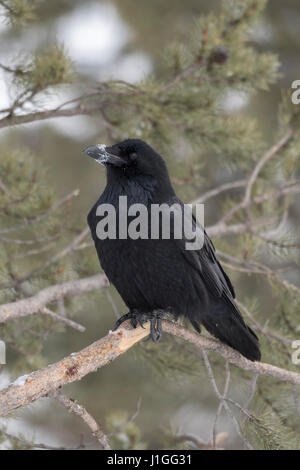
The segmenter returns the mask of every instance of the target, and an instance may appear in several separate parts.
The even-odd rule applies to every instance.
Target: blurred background
[[[135,83],[154,73],[160,76],[164,76],[163,59],[164,47],[173,39],[184,43],[197,16],[214,11],[219,1],[189,0],[183,2],[179,0],[122,0],[100,1],[54,0],[40,3],[37,20],[26,29],[13,30],[0,21],[0,62],[10,64],[19,55],[58,41],[64,44],[81,83],[115,78]],[[152,353],[133,350],[106,367],[65,388],[66,393],[81,402],[94,417],[111,429],[115,423],[123,422],[139,408],[139,412],[129,433],[119,433],[115,445],[122,448],[130,446],[161,448],[162,434],[167,435],[169,429],[194,434],[206,441],[210,439],[211,429],[218,403],[204,374],[185,375],[176,372],[162,376],[145,356]],[[47,181],[53,187],[58,199],[77,188],[81,193],[72,204],[72,213],[80,227],[84,227],[87,213],[105,186],[104,170],[80,152],[89,144],[100,143],[101,117],[78,116],[38,122],[2,130],[0,134],[0,145],[9,141],[36,154],[47,174]],[[290,88],[292,81],[300,78],[300,6],[298,0],[271,0],[250,39],[258,50],[274,52],[279,55],[281,79],[267,92],[260,92],[250,99],[246,94],[234,93],[225,96],[222,105],[227,112],[238,116],[251,115],[255,116],[267,141],[271,139],[282,88]],[[79,333],[69,329],[49,335],[45,342],[44,354],[47,363],[52,363],[69,354],[82,348],[106,334],[115,320],[112,310],[112,301],[120,313],[125,313],[125,307],[112,286],[108,296],[104,293],[95,293],[78,300],[78,314],[75,318],[86,326],[86,333]],[[58,446],[74,447],[78,445],[81,433],[85,443],[91,442],[88,432],[79,419],[69,415],[58,404],[42,399],[8,421],[8,432],[22,432],[28,439],[38,435],[38,441]],[[239,448],[241,443],[231,422],[226,415],[222,415],[218,429],[229,433],[227,448]],[[59,92],[47,93],[41,103],[44,109],[72,97],[67,87],[60,87]],[[186,202],[202,192],[201,185],[194,184],[192,190],[179,182],[175,187],[180,197]],[[11,94],[10,88],[0,69],[0,109],[8,106]],[[231,393],[238,397],[247,392],[249,384],[245,378]],[[181,175],[178,162],[172,162],[170,156],[166,155],[174,179]],[[215,183],[226,181],[230,178],[226,167],[219,169]],[[215,222],[214,205],[206,209],[206,225]],[[1,387],[13,379],[7,370],[0,374]],[[250,287],[239,281],[238,288],[246,294]],[[204,154],[204,169],[209,174],[212,170]],[[15,360],[14,352],[8,350],[8,364]],[[299,218],[299,207],[293,209],[295,219]],[[95,259],[94,274],[100,270]],[[300,281],[294,272],[293,282]],[[76,261],[80,266],[80,253]],[[96,255],[90,247],[92,257]]]

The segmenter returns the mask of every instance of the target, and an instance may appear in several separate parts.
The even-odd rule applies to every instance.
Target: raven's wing
[[[217,258],[214,246],[205,230],[197,221],[193,215],[193,230],[197,230],[202,236],[202,247],[195,250],[186,250],[186,244],[187,240],[184,237],[176,242],[182,245],[180,250],[182,255],[189,264],[200,276],[209,293],[210,303],[210,310],[200,317],[201,322],[209,332],[230,346],[238,350],[244,355],[252,360],[260,360],[260,353],[258,345],[258,339],[255,333],[246,325],[234,300],[235,296],[234,289],[230,280]],[[183,203],[177,197],[168,203],[171,204],[178,203],[183,209]]]
[[[235,299],[235,294],[234,289],[230,280],[217,258],[214,245],[204,229],[196,219],[194,215],[191,212],[193,232],[197,232],[199,239],[202,239],[202,247],[194,250],[186,249],[186,242],[191,242],[184,237],[178,242],[185,245],[181,247],[183,255],[188,263],[199,273],[211,295],[218,297],[222,297],[223,294],[230,299]],[[177,198],[173,198],[169,203],[169,205],[178,204],[183,208],[183,202]],[[186,216],[189,217],[189,212]]]

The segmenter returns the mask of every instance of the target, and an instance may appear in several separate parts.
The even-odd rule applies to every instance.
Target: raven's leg
[[[150,321],[150,334],[149,339],[150,339],[155,343],[159,342],[161,338],[162,335],[161,318],[157,318],[155,315]]]
[[[162,320],[166,313],[165,311],[158,309],[153,311],[150,315],[150,334],[149,339],[151,339],[155,343],[160,341],[162,334]]]
[[[129,319],[130,319],[131,325],[135,328],[137,327],[138,321],[137,317],[138,315],[136,311],[134,310],[133,310],[125,314],[118,319],[115,324],[112,331],[114,331],[124,322]]]
[[[156,318],[154,317],[150,319],[150,332],[149,339],[150,339],[155,343],[159,341],[160,337],[161,336],[157,334],[156,327]]]

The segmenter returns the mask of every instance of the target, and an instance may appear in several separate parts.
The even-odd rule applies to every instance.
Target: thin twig
[[[56,392],[50,395],[51,397],[56,399],[58,402],[68,409],[68,411],[73,413],[81,418],[85,422],[92,432],[92,434],[96,439],[104,450],[112,450],[109,444],[108,439],[106,435],[99,425],[92,416],[88,413],[86,409],[76,401],[70,399],[65,395],[60,392]]]
[[[196,204],[205,202],[211,198],[220,194],[225,191],[238,188],[244,187],[246,184],[246,180],[238,180],[238,181],[227,183],[217,186],[217,187],[207,191],[191,202],[191,204]]]
[[[227,223],[232,217],[237,212],[242,209],[249,209],[251,202],[251,194],[253,186],[260,172],[269,160],[277,154],[277,152],[283,148],[293,135],[294,133],[293,129],[289,128],[280,140],[275,144],[259,159],[254,168],[248,179],[243,200],[239,204],[235,205],[232,209],[225,214],[219,222],[221,225]]]
[[[212,441],[213,449],[217,448],[216,447],[216,438],[217,434],[216,429],[218,420],[221,414],[224,404],[224,399],[226,399],[228,392],[230,381],[230,367],[228,361],[226,361],[226,373],[224,389],[223,394],[223,400],[220,401],[214,421],[213,425],[212,436]]]
[[[238,434],[243,441],[245,445],[249,450],[253,450],[253,448],[243,434],[240,426],[236,418],[233,414],[231,410],[223,396],[221,395],[217,386],[211,366],[206,352],[202,347],[201,351],[203,356],[204,362],[206,366],[208,374],[209,377],[216,395],[217,395],[218,399],[222,402],[224,407],[231,418],[236,428],[236,430]]]
[[[259,375],[258,373],[254,373],[253,376],[251,383],[251,387],[249,396],[243,406],[243,409],[247,410],[248,409],[253,398],[255,394],[257,387],[257,383]]]
[[[293,129],[289,128],[276,144],[273,145],[259,160],[255,166],[250,176],[246,187],[244,199],[243,203],[245,207],[250,204],[252,188],[258,176],[262,169],[273,156],[277,154],[277,152],[283,148],[293,135],[294,133]]]
[[[43,313],[51,317],[57,321],[61,322],[74,329],[81,332],[83,332],[87,329],[84,326],[65,317],[59,315],[46,307],[45,307],[40,311]]]
[[[136,409],[134,412],[125,423],[121,424],[117,429],[107,435],[109,437],[111,437],[123,431],[128,425],[129,424],[135,420],[139,414],[141,406],[142,400],[140,396],[137,402]]]

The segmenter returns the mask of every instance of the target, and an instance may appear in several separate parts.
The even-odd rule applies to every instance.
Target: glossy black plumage
[[[106,149],[108,157],[100,161],[96,146],[86,149],[86,153],[105,165],[107,173],[107,187],[89,213],[88,222],[94,241],[100,263],[110,281],[117,289],[130,311],[138,312],[137,315],[170,308],[175,317],[182,315],[188,318],[196,329],[200,332],[200,323],[213,335],[251,360],[261,360],[257,336],[245,323],[234,300],[234,290],[230,281],[216,257],[213,245],[207,234],[204,234],[204,246],[198,251],[185,250],[185,240],[147,239],[99,240],[96,234],[96,226],[100,219],[96,215],[97,206],[104,203],[113,204],[118,211],[119,196],[126,195],[128,199],[128,204],[141,203],[149,206],[153,203],[183,204],[176,196],[171,184],[166,166],[162,157],[143,141],[135,139],[130,139]]]

